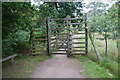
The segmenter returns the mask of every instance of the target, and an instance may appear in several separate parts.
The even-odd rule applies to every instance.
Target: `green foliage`
[[[117,39],[118,35],[117,28],[118,24],[117,26],[118,22],[117,20],[118,18],[118,13],[117,15],[118,12],[117,7],[114,3],[107,11],[106,7],[109,5],[104,3],[98,2],[94,3],[92,3],[86,7],[90,8],[90,11],[87,13],[89,13],[88,15],[89,21],[88,19],[88,24],[91,32],[98,32],[102,35],[108,38],[115,39]],[[105,34],[103,34],[103,32],[107,32],[112,33],[111,35]]]
[[[80,64],[85,71],[80,73],[86,75],[86,77],[93,78],[115,78],[118,76],[115,76],[108,71],[105,67],[106,66],[102,66],[99,64],[97,63],[99,62],[95,62],[91,61],[92,60],[88,57],[84,56],[75,56],[81,63]],[[104,61],[102,61],[101,60],[101,65],[102,63],[103,62],[104,64]],[[107,62],[106,63],[107,65]]]
[[[110,70],[110,72],[116,75],[118,75],[118,63],[115,61],[111,61],[111,60],[107,58],[103,58],[99,63],[100,66]]]
[[[27,32],[22,30],[18,30],[20,31],[15,32],[17,33],[11,34],[5,39],[3,39],[3,40],[2,44],[3,42],[2,48],[3,46],[3,50],[1,51],[3,51],[3,55],[1,56],[5,57],[9,56],[13,54],[20,53],[25,53],[25,52],[30,50],[30,46],[28,42],[29,42],[29,32]]]
[[[16,3],[12,2],[3,2],[2,5],[2,13],[3,11],[2,18],[2,33],[3,31],[2,36],[3,34],[2,38],[5,38],[11,33],[17,32],[16,31],[21,29],[22,30],[28,30],[29,27],[28,26],[32,25],[30,24],[32,20],[32,18],[34,15],[33,9],[34,11],[33,7],[31,7],[30,3],[22,2],[18,3],[20,2],[14,2]]]

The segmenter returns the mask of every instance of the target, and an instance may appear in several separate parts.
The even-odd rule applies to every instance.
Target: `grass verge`
[[[80,73],[87,76],[85,77],[94,78],[117,78],[119,77],[115,75],[110,73],[108,69],[107,70],[105,66],[100,66],[104,63],[101,63],[104,61],[98,62],[100,63],[92,61],[91,59],[85,56],[73,56],[79,60],[81,67],[86,71]]]

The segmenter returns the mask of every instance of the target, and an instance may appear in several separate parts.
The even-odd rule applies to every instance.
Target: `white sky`
[[[86,4],[84,5],[87,5],[92,2],[100,2],[105,3],[109,5],[109,6],[105,8],[108,9],[112,6],[112,4],[116,2],[118,0],[111,0],[113,1],[109,0],[85,0],[82,2]],[[84,7],[83,6],[83,11],[86,13],[90,10],[88,9]]]
[[[100,2],[109,4],[109,5],[106,9],[110,8],[114,2],[115,4],[115,2],[119,0],[83,0],[83,4],[84,2],[86,6],[87,5],[92,2]],[[35,0],[37,1],[35,3],[34,0],[31,0],[31,3],[37,5],[40,3],[41,4],[45,3],[44,2],[39,0]],[[83,11],[86,13],[90,10],[88,9],[84,7],[83,6]],[[82,0],[77,0],[79,2]]]

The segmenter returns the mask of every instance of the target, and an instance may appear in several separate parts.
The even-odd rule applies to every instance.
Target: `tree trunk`
[[[108,42],[107,39],[107,35],[106,37],[107,33],[106,31],[105,33],[105,55],[107,55],[107,49],[108,51],[107,47],[108,45],[107,42]]]
[[[101,60],[101,57],[98,52],[95,45],[93,40],[92,37],[91,33],[89,31],[89,36],[92,44],[95,52],[98,60]]]

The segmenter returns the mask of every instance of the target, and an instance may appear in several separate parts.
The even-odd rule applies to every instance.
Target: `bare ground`
[[[39,63],[37,66],[36,70],[33,71],[29,77],[32,78],[84,78],[84,76],[79,73],[84,71],[84,70],[80,68],[79,62],[75,59],[73,58],[69,58],[65,55],[54,55],[54,57],[52,58]]]

